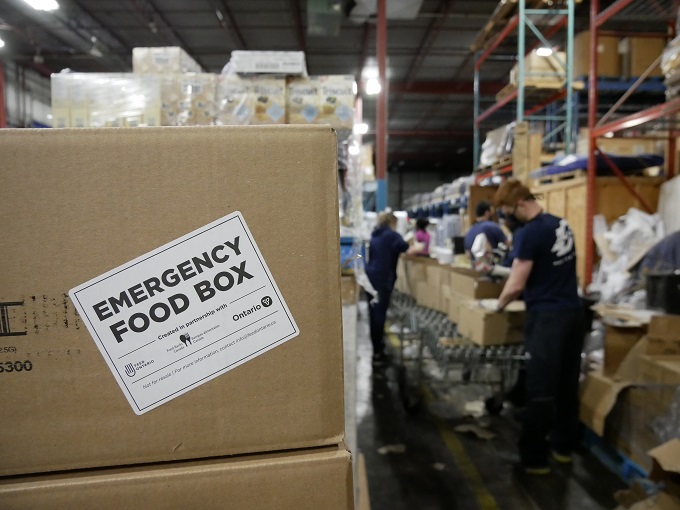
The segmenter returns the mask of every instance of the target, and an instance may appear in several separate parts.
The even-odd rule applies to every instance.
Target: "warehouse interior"
[[[0,507],[9,509],[118,507],[181,508],[409,510],[413,509],[680,510],[680,177],[676,177],[680,155],[680,0],[4,0],[0,5],[0,221],[6,227],[0,246],[0,377],[7,392],[8,417],[0,435]]]

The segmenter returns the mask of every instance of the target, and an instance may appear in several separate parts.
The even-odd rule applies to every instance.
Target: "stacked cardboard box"
[[[318,76],[290,78],[287,87],[287,101],[288,123],[295,124],[304,123],[323,124],[330,124],[337,129],[351,129],[353,124],[354,103],[355,95],[354,89],[355,81],[353,75],[339,75],[335,76]]]
[[[493,298],[498,298],[502,291],[504,283],[497,281],[493,281],[481,273],[468,268],[454,267],[449,276],[449,281],[450,293],[448,315],[450,320],[455,323],[459,323],[460,313],[460,308],[470,301]]]
[[[0,145],[7,184],[0,189],[0,213],[9,243],[2,243],[0,362],[7,415],[0,430],[1,475],[0,496],[3,508],[65,507],[76,509],[133,502],[145,508],[216,508],[228,498],[233,508],[350,508],[350,460],[343,448],[343,383],[335,136],[329,127],[270,126],[127,130],[20,130],[4,132]],[[230,236],[204,247],[203,232],[222,232],[224,218],[241,231],[240,241]],[[293,210],[311,219],[305,230],[292,228],[285,215],[271,215],[270,210]],[[175,303],[182,291],[189,307],[165,323],[164,302]],[[120,276],[139,267],[147,286],[122,286]],[[92,307],[74,305],[94,290],[114,297]],[[107,332],[116,328],[111,309],[130,327],[117,343]],[[154,257],[168,257],[177,269],[167,273]],[[298,186],[282,188],[280,179],[295,179]],[[200,369],[219,367],[200,381]],[[161,386],[164,392],[151,404],[146,403]],[[87,286],[68,296],[68,291],[94,278]],[[183,261],[202,261],[191,270]],[[222,268],[228,254],[231,269]],[[178,273],[190,281],[178,283]],[[60,475],[35,475],[58,471]]]
[[[138,74],[169,74],[200,73],[202,70],[198,63],[180,47],[138,47],[133,49],[132,59],[133,73]]]
[[[475,301],[467,301],[460,305],[458,328],[458,333],[476,344],[484,346],[495,345],[518,344],[523,342],[524,335],[523,330],[524,326],[525,314],[522,306],[515,307],[511,310],[499,312],[485,308]]]
[[[534,50],[524,58],[524,84],[526,87],[547,88],[561,88],[566,78],[566,71],[564,66],[566,63],[566,52],[554,52],[548,56],[541,56]],[[519,86],[519,64],[515,64],[510,73],[510,83],[515,86]]]
[[[616,341],[608,348],[605,339],[605,350],[615,354],[614,358],[617,362],[625,350],[629,350],[613,373],[609,370],[610,375],[599,373],[590,373],[582,385],[580,418],[583,423],[645,469],[653,467],[649,451],[675,435],[680,424],[680,416],[677,411],[680,405],[680,338],[677,334],[680,317],[672,316],[657,316],[652,318],[646,335],[640,340],[635,340],[637,333],[616,331],[614,335]]]
[[[631,78],[638,77],[645,73],[648,69],[664,51],[666,44],[666,40],[664,34],[657,37],[627,37],[620,40],[618,45],[618,49],[621,56],[621,73],[623,78]],[[663,76],[660,66],[657,64],[648,75],[650,77],[659,77]]]

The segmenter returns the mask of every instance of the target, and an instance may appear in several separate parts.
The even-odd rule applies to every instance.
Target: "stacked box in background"
[[[201,72],[200,66],[179,47],[162,48],[134,48],[133,53],[133,73],[67,73],[52,75],[53,117],[55,127],[110,127],[220,125],[309,124],[329,124],[337,130],[351,130],[354,121],[355,79],[349,75],[305,77],[304,55],[297,52],[232,52],[231,71],[219,75]]]
[[[159,126],[161,121],[161,96],[160,81],[158,75],[137,75],[130,73],[60,73],[52,76],[51,82],[53,102],[53,120],[56,127],[122,127]]]
[[[208,73],[188,73],[179,76],[180,90],[180,99],[177,117],[177,124],[183,126],[208,125],[214,124],[216,112],[215,95],[217,79],[216,75]]]
[[[138,47],[133,49],[133,73],[138,74],[169,74],[198,73],[202,72],[201,66],[180,47]]]
[[[217,109],[216,120],[217,125],[246,125],[250,124],[254,109],[253,104],[252,81],[249,79],[236,74],[217,75],[216,96],[216,107]]]
[[[249,78],[251,82],[251,92],[252,96],[251,103],[253,106],[251,124],[255,125],[272,124],[286,124],[286,78],[266,75],[254,75]]]
[[[351,129],[353,122],[354,100],[354,77],[350,75],[338,75],[336,76],[318,76],[290,78],[288,82],[288,96],[287,101],[288,123],[295,124],[330,124],[337,129]]]
[[[0,190],[0,218],[8,224],[6,234],[15,241],[0,248],[4,269],[0,276],[3,329],[16,335],[0,335],[0,363],[18,367],[3,382],[6,409],[12,409],[0,430],[0,478],[2,508],[64,507],[79,510],[135,498],[145,508],[186,508],[188,494],[197,499],[190,506],[212,509],[224,504],[221,487],[258,487],[257,491],[235,490],[234,508],[351,508],[351,461],[342,443],[344,424],[340,278],[338,246],[338,211],[335,135],[329,127],[289,127],[285,129],[229,127],[127,130],[8,130],[0,140],[7,185]],[[300,335],[142,415],[135,415],[67,295],[68,290],[237,210],[241,213],[300,331]],[[291,228],[284,214],[272,219],[270,209],[289,210],[314,218],[304,230]],[[168,477],[192,482],[184,491],[166,488]],[[268,488],[277,486],[286,495],[279,506]],[[294,178],[301,184],[293,189],[280,187],[281,178]],[[239,300],[221,320],[227,321],[243,306]],[[283,246],[300,247],[294,254]],[[164,490],[143,489],[163,485]]]

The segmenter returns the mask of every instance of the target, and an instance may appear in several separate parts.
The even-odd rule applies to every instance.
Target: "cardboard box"
[[[353,497],[350,453],[336,447],[277,454],[252,456],[101,470],[0,480],[0,498],[4,510],[24,510],[42,508],[66,508],[73,510],[136,508],[165,510],[197,508],[205,510],[229,508],[234,510],[307,509],[349,510],[353,508]]]
[[[460,316],[460,312],[461,306],[465,306],[463,305],[470,300],[452,291],[449,297],[448,310],[448,318],[453,324],[458,324]]]
[[[287,87],[287,109],[288,123],[295,124],[313,123],[318,124],[329,124],[336,129],[351,129],[354,121],[355,79],[353,75],[328,75],[323,76],[297,77],[289,79]]]
[[[625,78],[638,77],[642,75],[649,67],[664,51],[666,44],[665,37],[629,37],[622,39],[619,43],[619,52],[621,56],[621,64],[622,76]],[[651,77],[657,77],[664,76],[658,64],[648,76]]]
[[[477,299],[498,298],[501,294],[505,282],[494,282],[484,275],[472,269],[455,267],[451,269],[449,276],[449,285],[452,291],[468,299]]]
[[[199,64],[180,47],[138,47],[133,49],[133,72],[141,74],[169,74],[192,73],[200,73],[202,70]]]
[[[607,420],[604,436],[608,443],[616,447],[648,472],[652,466],[652,460],[647,451],[662,443],[667,437],[674,435],[677,424],[672,414],[676,396],[677,386],[631,386],[621,392]]]
[[[525,76],[524,76],[525,86],[541,88],[560,88],[566,78],[566,72],[561,63],[566,63],[566,53],[558,51],[549,56],[539,56],[535,50],[525,56],[524,63]],[[516,86],[519,84],[519,64],[515,64],[510,73],[510,83]]]
[[[216,88],[217,76],[210,73],[190,73],[180,76],[181,96],[177,117],[179,126],[213,125],[215,122],[217,112],[216,101]]]
[[[247,125],[251,123],[254,105],[253,102],[254,97],[252,93],[252,82],[248,78],[240,76],[236,74],[229,74],[227,75],[219,75],[217,78],[216,101],[217,111],[216,121],[218,125]]]
[[[649,455],[653,460],[653,465],[649,478],[658,483],[663,483],[667,496],[675,498],[676,506],[672,506],[664,507],[669,510],[680,507],[680,439],[675,438],[649,451]]]
[[[496,345],[515,344],[523,342],[524,312],[505,312],[500,313],[484,308],[474,301],[469,301],[460,304],[458,322],[458,333],[464,337],[479,345]]]
[[[624,381],[616,381],[596,371],[588,374],[581,384],[580,391],[580,399],[579,418],[582,423],[596,433],[600,437],[604,436],[606,418],[614,407],[618,396],[622,390],[631,384]]]
[[[670,315],[664,315],[662,316],[653,316],[650,322],[649,328],[647,336],[648,344],[646,354],[651,355],[680,355],[680,316]]]
[[[619,77],[621,74],[621,64],[618,52],[619,38],[614,36],[604,36],[600,35],[598,38],[598,44],[597,48],[598,56],[598,60],[597,73],[598,77]],[[582,77],[587,77],[589,73],[590,53],[590,31],[585,31],[576,35],[574,39],[573,74],[575,78]]]
[[[307,75],[305,56],[305,52],[267,51],[250,51],[236,50],[231,53],[230,63],[234,72],[241,73],[268,73],[286,75]]]
[[[664,141],[649,139],[626,137],[628,138],[598,138],[597,143],[599,148],[606,153],[627,156],[632,156],[644,154],[653,154],[664,155]],[[579,131],[579,138],[577,142],[577,155],[587,155],[589,141],[586,130]]]
[[[355,304],[357,303],[359,291],[357,283],[354,276],[343,276],[341,279],[341,286],[342,304]]]
[[[254,76],[250,78],[252,82],[253,106],[253,113],[251,124],[255,125],[268,124],[285,124],[286,120],[286,82],[285,78],[281,78],[262,76]]]
[[[0,363],[22,368],[2,375],[6,416],[0,429],[1,475],[156,462],[337,444],[343,437],[343,386],[336,138],[330,127],[314,126],[151,128],[134,130],[5,130],[0,138],[5,184],[0,189],[0,211],[6,242],[0,244],[0,300],[3,316],[0,344]],[[240,211],[300,332],[299,336],[140,416],[136,416],[66,293],[72,288],[235,211]],[[271,213],[290,211],[310,219],[303,230],[293,226],[288,215]],[[226,315],[241,311],[236,302]],[[294,179],[296,186],[280,185]]]
[[[640,357],[639,372],[639,378],[637,382],[641,384],[647,384],[680,385],[680,356],[651,356],[645,355]]]
[[[608,376],[615,375],[621,364],[632,348],[646,333],[646,327],[629,327],[611,324],[606,324],[604,340],[604,374]]]
[[[436,263],[436,261],[429,262],[431,260],[424,257],[402,255],[399,260],[403,262],[403,274],[405,281],[405,292],[415,298],[418,296],[418,283],[426,283],[426,268],[429,264]]]

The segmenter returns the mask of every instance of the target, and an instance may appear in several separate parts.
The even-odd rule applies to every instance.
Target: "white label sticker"
[[[69,295],[112,372],[136,414],[142,414],[185,393],[210,380],[297,336],[299,330],[241,214],[235,212],[70,290]]]

